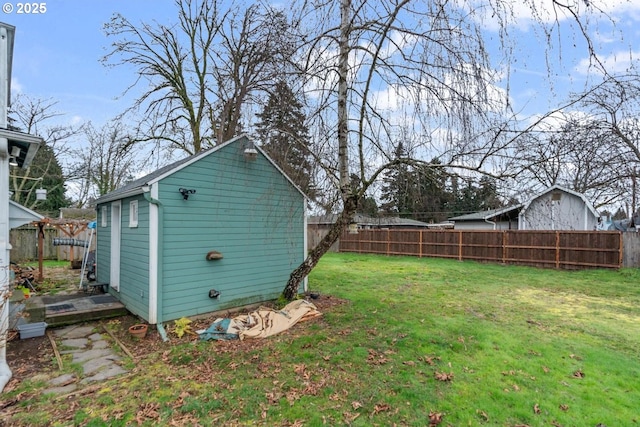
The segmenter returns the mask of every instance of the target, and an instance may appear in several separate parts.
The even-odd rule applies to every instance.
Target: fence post
[[[390,233],[391,229],[387,229],[387,250],[386,248],[387,256],[391,255],[390,254],[390,238],[391,240]]]
[[[507,242],[507,232],[503,230],[502,233],[502,263],[505,264],[506,262],[506,254],[507,248],[506,250]]]
[[[419,256],[421,259],[422,255],[422,250],[423,234],[424,230],[420,230],[419,239]]]
[[[622,267],[623,267],[623,251],[624,247],[623,242],[623,237],[622,232],[620,232],[618,233],[619,245],[619,268]]]
[[[458,236],[459,242],[458,247],[459,245],[459,253],[458,255],[459,261],[462,261],[462,235],[463,237],[462,231],[458,231]]]
[[[558,231],[556,231],[556,269],[559,269],[560,267],[560,232]]]

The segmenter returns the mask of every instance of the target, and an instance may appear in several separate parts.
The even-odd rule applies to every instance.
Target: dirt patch
[[[15,388],[23,381],[36,375],[51,372],[57,369],[53,348],[47,336],[37,337],[21,340],[17,333],[11,333],[7,348],[7,361],[13,373],[13,377],[4,390],[9,391]],[[135,316],[129,315],[105,320],[85,323],[94,326],[96,332],[106,334],[105,327],[137,358],[143,358],[153,353],[166,350],[177,344],[197,341],[199,336],[192,334],[185,334],[182,338],[178,338],[172,330],[173,321],[166,325],[170,341],[165,343],[152,325],[145,338],[140,339],[132,337],[128,332],[129,327],[141,321]],[[237,340],[220,342],[220,346],[226,351],[250,351],[263,346],[268,342],[268,338],[253,340],[249,339],[241,341]],[[335,306],[343,304],[347,301],[327,295],[322,295],[315,299],[310,300],[318,309],[323,314],[332,310]],[[322,317],[299,323],[286,333],[295,335],[305,333],[308,326],[322,319]],[[191,325],[192,330],[206,329],[219,315],[195,320]]]

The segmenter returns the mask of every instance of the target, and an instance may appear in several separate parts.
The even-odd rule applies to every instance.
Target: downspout
[[[497,225],[496,222],[486,219],[484,219],[485,222],[492,225],[494,227],[491,229],[495,230],[497,229]]]
[[[142,187],[144,199],[151,204],[156,206],[158,219],[156,225],[157,229],[156,256],[155,264],[156,276],[156,305],[157,309],[156,318],[156,326],[159,334],[164,342],[170,341],[166,331],[161,321],[162,317],[162,293],[160,292],[163,287],[163,264],[161,261],[161,250],[163,239],[163,205],[158,199],[153,197],[150,191],[153,191],[155,196],[157,196],[157,184],[152,186],[146,185]],[[150,228],[149,232],[151,237],[152,230]],[[150,262],[150,266],[155,263]],[[152,249],[150,244],[150,251]]]
[[[308,255],[308,233],[307,235],[308,228],[307,217],[306,198],[303,198],[303,231],[304,235],[303,240],[303,259],[306,259]],[[303,280],[303,288],[305,293],[308,292],[308,275]]]

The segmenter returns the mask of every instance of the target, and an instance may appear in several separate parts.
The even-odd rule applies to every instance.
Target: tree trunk
[[[321,258],[337,240],[340,236],[342,232],[350,223],[357,209],[358,199],[358,195],[351,195],[345,199],[343,210],[335,222],[324,237],[309,253],[304,261],[292,272],[283,292],[283,297],[287,300],[291,301],[297,296],[300,283],[312,270],[317,264]]]
[[[350,6],[351,0],[341,0],[341,18],[339,48],[338,79],[337,117],[338,155],[339,169],[340,189],[343,200],[347,197],[350,187],[349,161],[348,142],[348,111],[347,107],[348,97],[348,78],[349,58],[350,48],[349,44],[350,22]]]
[[[283,292],[283,297],[289,301],[294,299],[298,293],[299,285],[317,264],[321,258],[329,249],[350,222],[357,209],[359,195],[352,187],[349,171],[348,130],[348,111],[347,107],[348,95],[348,80],[349,56],[350,48],[349,44],[350,24],[350,12],[351,0],[341,0],[340,9],[341,17],[339,47],[337,110],[337,121],[338,153],[340,190],[343,201],[343,210],[324,238],[311,251],[303,263],[292,272]]]

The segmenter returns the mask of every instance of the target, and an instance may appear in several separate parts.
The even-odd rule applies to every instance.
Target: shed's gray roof
[[[448,218],[451,221],[483,221],[489,219],[494,218],[500,215],[514,211],[519,211],[524,205],[520,204],[507,207],[476,212],[455,217]]]
[[[388,226],[421,227],[428,227],[430,224],[412,219],[396,217],[380,217],[376,218],[361,214],[355,214],[353,219],[358,225],[383,227]],[[329,215],[314,216],[310,216],[307,221],[308,224],[332,224],[337,220],[338,216],[337,214],[327,214]]]
[[[160,177],[179,169],[181,165],[185,164],[197,157],[198,157],[210,150],[207,150],[190,156],[160,168],[153,172],[140,178],[130,182],[119,188],[97,199],[96,204],[103,203],[120,199],[142,193],[142,187],[146,185]]]

